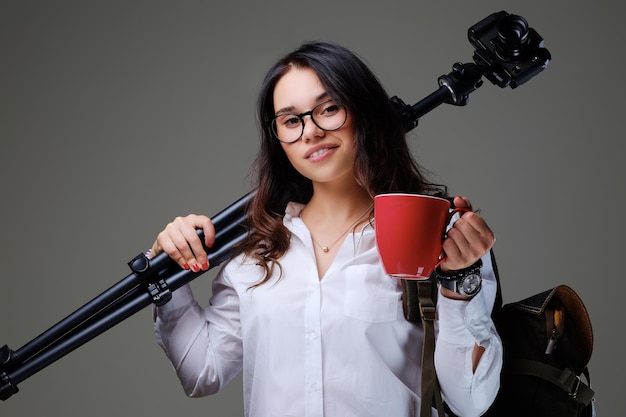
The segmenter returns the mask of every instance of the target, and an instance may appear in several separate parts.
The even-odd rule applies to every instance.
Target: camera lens
[[[502,59],[515,61],[521,57],[523,52],[522,49],[527,42],[529,30],[527,21],[522,17],[514,15],[508,15],[501,20],[498,25],[498,36],[496,42],[496,50]]]

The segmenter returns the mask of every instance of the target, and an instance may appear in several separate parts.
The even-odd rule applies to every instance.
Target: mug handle
[[[470,211],[472,211],[472,209],[468,207],[456,207],[449,212],[446,224],[446,228],[450,223],[452,219],[453,216],[458,213],[462,213]],[[446,255],[442,248],[442,252],[437,263],[436,262],[435,268],[436,268],[446,259]],[[444,230],[442,238],[442,243],[447,237],[447,230]]]

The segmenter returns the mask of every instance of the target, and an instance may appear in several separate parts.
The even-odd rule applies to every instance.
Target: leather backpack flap
[[[504,307],[501,327],[505,337],[516,340],[514,344],[508,345],[517,351],[511,353],[518,357],[526,355],[529,359],[549,362],[561,368],[570,367],[578,376],[584,371],[591,357],[593,348],[593,334],[591,322],[586,307],[576,292],[567,285],[560,285],[552,289],[538,294],[518,302],[509,304]],[[511,322],[512,315],[528,315],[525,321],[529,327],[525,330],[519,328],[515,329],[507,329],[505,322]],[[544,354],[550,349],[550,339],[555,330],[558,334],[553,347],[554,351],[549,358]],[[545,327],[546,338],[537,337]],[[514,336],[513,332],[520,333]]]
[[[575,356],[574,371],[579,374],[585,370],[591,358],[593,349],[593,333],[591,321],[587,310],[582,300],[574,290],[564,284],[556,287],[554,296],[563,304],[570,320],[565,322],[572,324],[571,328],[573,331],[575,339],[573,345],[575,348]]]

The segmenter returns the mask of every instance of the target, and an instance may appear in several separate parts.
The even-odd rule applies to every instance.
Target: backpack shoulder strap
[[[562,369],[541,362],[524,359],[518,359],[510,362],[507,366],[507,372],[517,374],[537,377],[547,381],[557,386],[569,394],[569,396],[581,404],[585,405],[589,405],[594,397],[595,393],[575,372],[568,368]],[[589,378],[587,368],[584,372],[587,379]]]
[[[424,340],[422,350],[422,371],[421,380],[422,392],[420,417],[432,416],[433,401],[440,416],[445,415],[443,403],[435,367],[434,362],[435,340],[435,334],[434,323],[436,315],[436,296],[433,295],[437,290],[436,282],[432,278],[425,280],[412,280],[416,283],[419,311],[424,331]]]

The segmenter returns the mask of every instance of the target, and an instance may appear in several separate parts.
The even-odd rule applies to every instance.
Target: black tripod
[[[18,384],[64,356],[152,303],[161,305],[169,301],[172,292],[193,280],[206,271],[195,272],[182,269],[163,252],[149,261],[142,252],[128,263],[132,273],[16,351],[11,350],[7,345],[0,348],[0,399],[5,400],[18,392]],[[551,56],[543,46],[543,39],[520,17],[502,11],[489,16],[470,28],[468,32],[469,42],[476,47],[472,63],[454,63],[452,72],[438,78],[439,89],[414,105],[407,105],[397,97],[391,98],[392,104],[401,115],[407,131],[416,127],[419,118],[441,104],[445,103],[460,106],[467,104],[469,94],[481,86],[483,76],[498,86],[516,88],[546,68]],[[253,191],[235,202],[212,218],[216,231],[216,238],[213,247],[207,250],[211,267],[215,267],[230,258],[233,248],[246,237],[247,205],[254,195]]]

